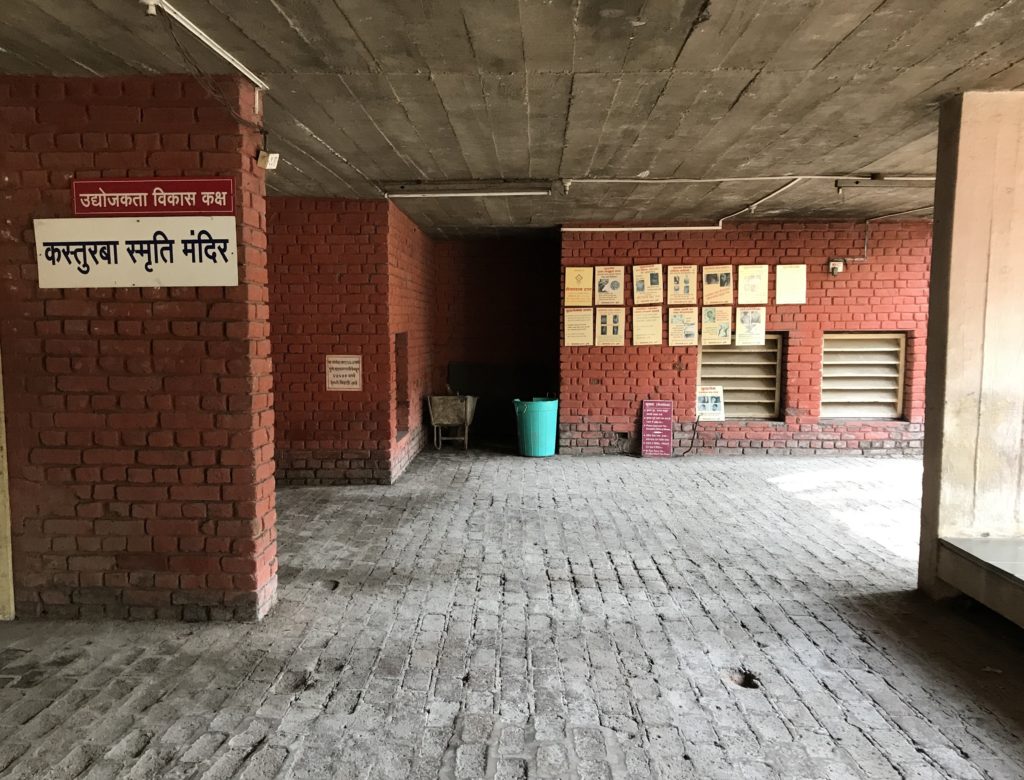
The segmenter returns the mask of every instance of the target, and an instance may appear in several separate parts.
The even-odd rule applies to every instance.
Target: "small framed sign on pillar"
[[[328,391],[362,391],[362,360],[361,355],[327,355],[326,360],[326,385]]]

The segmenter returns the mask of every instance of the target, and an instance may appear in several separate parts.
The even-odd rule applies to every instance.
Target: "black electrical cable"
[[[687,450],[682,453],[681,457],[688,455],[694,448],[698,432],[700,418],[698,414],[693,424],[691,441]]]
[[[260,133],[263,140],[262,147],[266,148],[267,133],[264,127],[241,116],[231,104],[215,80],[205,73],[178,37],[174,28],[174,22],[168,14],[162,13],[168,31],[178,51],[187,67],[192,71],[192,75],[209,96],[222,105],[234,119],[243,125]]]

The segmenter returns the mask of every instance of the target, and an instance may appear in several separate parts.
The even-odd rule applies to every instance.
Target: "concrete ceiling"
[[[376,198],[390,183],[537,180],[560,183],[550,197],[428,199],[402,200],[402,208],[434,235],[452,235],[594,221],[639,221],[662,224],[700,223],[730,214],[778,188],[785,181],[572,184],[566,195],[560,182],[586,178],[736,177],[865,172],[928,174],[934,171],[938,103],[952,94],[969,89],[1016,89],[1024,86],[1024,0],[172,0],[174,5],[270,85],[265,114],[272,146],[285,160],[267,182],[272,193]],[[135,0],[4,0],[0,23],[0,72],[74,75],[187,71],[163,18],[146,16]],[[931,204],[930,188],[874,188],[838,193],[828,180],[802,182],[757,209],[757,218],[862,218]],[[231,70],[180,27],[178,36],[207,73]]]

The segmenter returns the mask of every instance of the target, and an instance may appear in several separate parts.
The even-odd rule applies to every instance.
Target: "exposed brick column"
[[[237,117],[187,76],[88,79],[0,77],[0,122],[10,128],[3,162],[0,242],[3,306],[0,316],[7,414],[17,615],[248,619],[262,616],[273,603],[276,585],[273,422],[267,286],[264,176],[253,160],[259,143],[253,88],[239,79],[219,79],[220,90]],[[40,290],[37,283],[32,218],[71,216],[70,180],[77,176],[230,175],[236,179],[240,284],[231,288]]]

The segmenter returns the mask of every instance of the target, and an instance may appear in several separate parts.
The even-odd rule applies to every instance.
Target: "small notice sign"
[[[700,385],[697,389],[696,415],[699,422],[708,421],[725,421],[725,410],[723,386]]]
[[[80,179],[72,181],[72,207],[75,216],[198,215],[235,215],[234,180],[229,177],[207,177],[203,178],[136,178],[114,179]]]
[[[673,440],[673,400],[644,400],[642,406],[642,441],[641,454],[645,457],[668,457],[672,456]]]
[[[362,360],[361,355],[327,355],[326,360],[326,382],[328,391],[362,391]]]

